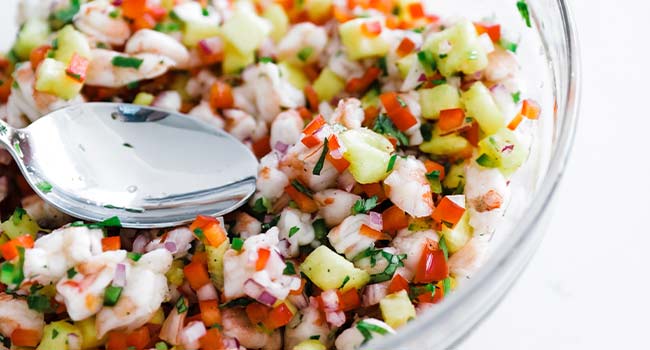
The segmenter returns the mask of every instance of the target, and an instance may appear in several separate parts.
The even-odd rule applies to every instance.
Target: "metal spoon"
[[[24,129],[14,129],[0,120],[0,140],[13,156],[31,187],[46,201],[66,213],[85,220],[100,221],[117,215],[124,227],[140,228],[173,226],[190,221],[198,214],[223,215],[242,205],[255,191],[257,160],[250,150],[232,136],[209,125],[178,113],[136,105],[113,103],[86,103],[57,110],[39,119]]]

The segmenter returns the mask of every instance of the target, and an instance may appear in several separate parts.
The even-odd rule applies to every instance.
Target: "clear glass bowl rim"
[[[521,218],[511,235],[514,239],[504,243],[500,250],[494,252],[484,267],[467,283],[453,293],[442,303],[438,305],[437,313],[425,313],[403,327],[395,334],[370,343],[369,346],[374,350],[380,349],[391,350],[406,350],[405,344],[412,342],[431,330],[432,325],[445,322],[447,311],[463,307],[465,301],[481,291],[483,286],[490,283],[490,276],[502,266],[507,265],[513,252],[531,241],[540,240],[545,230],[535,230],[551,203],[566,168],[576,132],[581,89],[580,57],[576,27],[570,7],[566,0],[556,0],[560,12],[569,65],[564,76],[556,76],[567,81],[567,89],[556,94],[564,94],[565,104],[560,124],[556,129],[554,147],[546,173],[537,193],[527,210],[528,214]],[[501,300],[494,300],[492,305],[482,309],[482,315],[471,325],[466,325],[466,329],[460,339],[451,339],[450,344],[457,344],[488,315]],[[505,296],[523,269],[524,264],[511,283],[507,286],[501,297]],[[533,11],[530,18],[538,24],[539,22]],[[425,350],[422,346],[416,350]],[[525,264],[531,259],[527,258]]]

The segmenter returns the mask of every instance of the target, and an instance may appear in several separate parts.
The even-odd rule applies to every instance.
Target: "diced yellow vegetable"
[[[263,13],[263,17],[268,20],[271,24],[271,29],[270,36],[275,42],[279,42],[283,37],[287,31],[289,26],[289,20],[287,15],[282,6],[276,3],[274,3],[266,8],[265,12]]]
[[[308,16],[310,20],[314,21],[319,22],[326,19],[331,14],[333,1],[331,0],[305,0],[305,7]]]
[[[74,326],[78,329],[81,335],[81,342],[82,340],[81,348],[84,350],[97,348],[105,343],[107,339],[107,336],[101,339],[97,338],[96,320],[94,316],[89,318],[79,321],[74,322]]]
[[[208,38],[214,37],[219,35],[219,27],[215,24],[211,23],[199,22],[191,21],[193,22],[186,22],[183,27],[182,43],[189,47],[194,47],[202,40]]]
[[[148,323],[157,325],[161,325],[164,321],[165,320],[165,316],[164,312],[162,308],[160,308],[157,310],[156,311],[148,322]]]
[[[311,340],[306,340],[293,347],[293,349],[291,350],[327,350],[326,346],[321,343],[317,340],[309,339]]]
[[[341,290],[343,292],[354,288],[359,289],[366,285],[369,281],[370,275],[365,271],[354,267],[353,263],[347,260],[330,249],[322,245],[309,254],[303,263],[301,264],[300,269],[313,283],[323,290],[338,289],[348,277],[350,278]]]
[[[244,53],[246,54],[241,53],[233,46],[228,43],[226,43],[224,50],[224,59],[222,63],[223,74],[233,74],[241,72],[245,68],[249,65],[255,63],[255,56],[254,52]]]
[[[457,155],[472,145],[463,137],[456,134],[451,134],[443,136],[440,136],[440,130],[436,127],[433,131],[431,140],[423,142],[419,147],[421,151],[434,155],[438,155],[442,156],[447,155]]]
[[[356,181],[362,184],[374,183],[384,179],[388,174],[386,170],[392,153],[394,149],[393,145],[383,136],[366,128],[361,128],[347,130],[339,135],[340,140],[345,146],[344,158],[350,163],[349,170]]]
[[[472,236],[472,228],[469,224],[469,211],[465,211],[459,222],[457,223],[453,229],[446,226],[447,225],[442,225],[442,236],[444,236],[448,249],[449,253],[454,253],[461,249],[470,239]]]
[[[271,25],[269,21],[258,16],[254,10],[250,5],[243,2],[239,2],[237,7],[230,18],[226,20],[221,29],[224,39],[226,40],[242,54],[250,54],[254,52],[271,32]]]
[[[91,59],[91,52],[89,43],[85,35],[74,29],[73,25],[67,25],[57,32],[57,49],[55,50],[54,57],[57,61],[63,62],[66,67],[68,65],[74,53],[89,60]]]
[[[453,164],[450,168],[445,177],[443,181],[443,186],[449,189],[454,189],[460,186],[464,186],[465,182],[465,167],[464,162],[460,164]]]
[[[36,77],[35,90],[55,95],[67,100],[77,96],[84,84],[68,76],[65,71],[66,67],[64,63],[47,57],[39,66],[36,73]]]
[[[433,56],[436,61],[438,69],[443,76],[448,77],[460,72],[467,74],[472,74],[486,68],[488,63],[487,55],[479,42],[477,33],[473,24],[467,20],[462,20],[453,26],[438,33],[431,34],[424,43],[423,48],[432,52]]]
[[[386,296],[380,300],[380,308],[384,321],[393,328],[398,328],[404,325],[410,320],[415,318],[416,314],[415,309],[409,298],[408,293],[404,290],[400,291]]]
[[[399,9],[398,14],[399,19],[407,23],[413,21],[413,17],[411,16],[411,12],[409,6],[411,4],[420,2],[422,0],[397,0],[396,3]]]
[[[174,260],[170,268],[166,273],[166,277],[169,283],[175,286],[179,286],[183,284],[184,276],[183,269],[184,265],[181,260]]]
[[[396,64],[402,78],[405,79],[408,74],[412,66],[417,60],[417,56],[414,52],[410,54],[405,56],[396,61]]]
[[[379,107],[380,102],[379,95],[379,90],[377,89],[370,89],[362,98],[361,100],[362,106],[364,109],[370,106]]]
[[[13,49],[17,56],[22,60],[28,60],[31,52],[34,48],[47,43],[48,36],[50,32],[48,23],[43,20],[35,17],[27,20],[23,25],[19,32]]]
[[[0,229],[7,235],[9,239],[13,239],[17,237],[22,235],[29,234],[33,237],[39,232],[40,228],[38,224],[28,215],[24,209],[20,208],[16,208],[13,214],[4,222],[0,225]]]
[[[345,80],[337,75],[331,70],[328,68],[324,68],[321,72],[319,76],[314,82],[313,87],[318,96],[320,101],[328,101],[330,100],[344,89],[345,85]]]
[[[69,350],[70,348],[68,344],[68,336],[71,334],[75,334],[79,337],[79,341],[82,342],[81,336],[81,332],[76,326],[64,321],[56,321],[44,326],[43,337],[39,345],[35,350]]]
[[[442,84],[429,89],[422,89],[418,91],[419,93],[420,103],[422,110],[422,117],[430,119],[438,119],[441,110],[457,108],[461,108],[460,94],[457,88],[448,84]]]
[[[294,86],[296,88],[302,91],[309,83],[309,81],[307,77],[302,70],[285,61],[282,61],[277,64],[281,72],[281,76]]]
[[[339,26],[339,32],[342,42],[346,49],[347,55],[354,60],[371,57],[378,57],[386,55],[390,49],[390,45],[384,34],[387,30],[383,21],[381,21],[382,29],[382,34],[372,37],[366,36],[362,31],[362,25],[378,21],[377,18],[370,19],[366,18],[358,18],[345,22]]]
[[[173,17],[182,22],[182,40],[183,44],[189,47],[195,47],[200,40],[212,37],[219,35],[219,27],[220,17],[212,8],[203,9],[198,2],[185,2],[174,7]],[[204,13],[207,9],[208,13]]]
[[[155,97],[151,94],[144,92],[139,92],[134,99],[132,103],[136,105],[148,106],[152,104]]]
[[[205,246],[207,255],[208,269],[211,279],[213,283],[219,290],[223,291],[224,281],[223,256],[230,246],[229,238],[224,241],[217,247],[209,246]]]
[[[486,135],[490,135],[496,132],[505,126],[506,121],[501,111],[486,86],[481,82],[476,82],[467,91],[462,94],[462,102],[464,105],[468,116],[473,117],[478,123],[481,129]]]
[[[506,128],[502,128],[492,135],[486,137],[479,142],[479,155],[485,154],[494,162],[493,166],[498,168],[505,176],[509,176],[521,166],[528,156],[528,151],[520,142],[514,132]]]

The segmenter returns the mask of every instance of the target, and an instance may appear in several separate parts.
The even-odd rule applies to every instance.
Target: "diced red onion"
[[[345,323],[346,319],[345,313],[342,311],[338,311],[334,312],[326,312],[325,314],[327,322],[336,327],[340,327]]]
[[[113,285],[117,287],[125,287],[126,285],[126,265],[121,263],[120,263],[116,265],[116,267],[113,280]]]
[[[219,37],[213,37],[209,38],[203,39],[199,41],[198,45],[202,52],[206,55],[211,55],[221,53],[224,49],[224,45],[223,40]]]
[[[343,153],[342,155],[341,149],[337,149],[330,151],[330,155],[334,158],[336,159],[340,159],[343,158]]]
[[[425,74],[423,72],[418,78],[418,82],[425,82],[427,79]]]
[[[492,92],[494,92],[498,90],[505,89],[504,85],[500,83],[494,85],[488,89]]]
[[[182,345],[187,349],[195,349],[200,346],[199,339],[205,335],[207,331],[203,322],[199,321],[191,321],[183,330],[180,337]]]
[[[121,6],[123,2],[123,0],[113,0],[112,3],[113,6]]]
[[[133,251],[137,253],[145,253],[145,249],[146,245],[150,242],[150,240],[148,236],[144,234],[143,234],[141,235],[140,235],[134,240],[133,245]]]
[[[513,150],[515,146],[514,144],[510,144],[505,146],[501,149],[501,153],[509,152],[513,151]]]
[[[369,213],[369,221],[371,228],[380,231],[383,229],[383,220],[382,215],[376,212],[372,211],[370,212]]]
[[[274,147],[276,150],[283,154],[288,150],[289,145],[286,144],[280,141],[277,141]]]
[[[277,298],[269,293],[265,291],[264,291],[257,299],[259,302],[268,306],[270,306],[274,305],[277,300]]]
[[[67,337],[67,349],[70,350],[81,350],[81,340],[77,334],[73,333],[69,333]]]
[[[225,348],[225,350],[239,350],[240,343],[239,342],[236,338],[224,337],[222,341]]]
[[[278,249],[279,250],[281,255],[286,256],[290,256],[291,254],[291,241],[290,243],[288,239],[281,239],[277,245]]]
[[[365,307],[372,306],[378,304],[380,300],[384,298],[387,294],[387,283],[377,283],[375,284],[368,285],[363,289],[362,300],[362,306]]]
[[[175,242],[171,241],[167,241],[163,243],[166,250],[173,254],[177,252],[177,247]]]
[[[216,289],[212,283],[207,283],[202,287],[200,288],[196,291],[197,297],[199,301],[218,300],[218,297]]]
[[[323,291],[320,296],[322,301],[324,310],[327,311],[334,311],[339,310],[339,297],[336,290],[326,290],[328,291]]]

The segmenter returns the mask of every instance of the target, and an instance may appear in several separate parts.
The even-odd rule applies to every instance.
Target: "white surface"
[[[565,176],[549,231],[540,249],[509,296],[463,345],[461,349],[631,349],[650,348],[650,339],[646,334],[650,319],[650,282],[647,257],[650,249],[650,230],[643,218],[650,216],[650,161],[645,141],[649,138],[650,124],[647,90],[650,49],[646,32],[647,15],[650,11],[650,3],[640,0],[574,0],[572,4],[578,24],[583,58],[583,95],[579,128],[569,169]],[[0,14],[1,34],[14,17],[6,4]],[[0,47],[6,48],[10,40],[0,35]],[[0,0],[10,4],[15,0]]]

